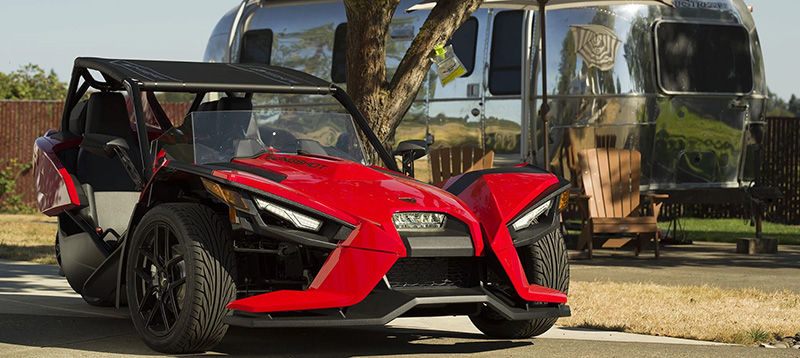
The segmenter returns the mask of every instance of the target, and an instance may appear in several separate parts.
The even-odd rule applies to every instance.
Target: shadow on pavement
[[[237,356],[263,356],[267,355],[288,356],[314,356],[339,357],[420,354],[452,354],[483,353],[533,345],[533,340],[492,340],[483,335],[420,329],[408,329],[377,326],[354,328],[303,328],[281,329],[256,329],[232,327],[222,342],[215,348],[215,352]]]
[[[408,329],[378,326],[355,328],[320,328],[256,329],[231,327],[222,342],[212,351],[198,356],[222,354],[234,356],[315,356],[338,357],[417,354],[452,354],[483,353],[533,345],[532,340],[491,340],[482,335],[419,329]],[[12,353],[25,353],[27,347],[32,349],[42,347],[64,348],[76,351],[133,355],[159,355],[141,342],[130,320],[121,318],[41,315],[27,314],[4,314],[0,315],[0,350]],[[16,349],[5,349],[3,345],[12,345]]]
[[[73,290],[68,285],[65,278],[58,274],[58,267],[49,265],[42,265],[18,261],[0,260],[1,267],[0,272],[0,294],[7,293],[32,292],[42,290],[52,294],[60,293],[67,294],[74,294]]]
[[[780,246],[778,254],[764,254],[756,255],[736,254],[736,244],[727,243],[695,242],[694,244],[684,245],[667,245],[662,247],[660,259],[656,260],[653,256],[653,249],[645,250],[636,258],[632,251],[623,250],[617,251],[606,249],[596,249],[592,260],[577,260],[570,263],[585,266],[608,266],[641,267],[656,269],[678,266],[707,267],[742,267],[765,268],[800,268],[800,246]]]
[[[26,356],[38,356],[41,348],[61,349],[89,352],[131,355],[159,355],[141,342],[128,316],[128,308],[91,307],[71,290],[65,279],[58,275],[58,267],[5,260],[0,260],[0,353]],[[224,339],[212,353],[242,356],[262,356],[267,355],[348,357],[358,355],[412,354],[448,354],[459,355],[467,353],[490,352],[533,345],[532,340],[491,340],[482,335],[426,329],[412,329],[393,327],[376,326],[353,328],[321,328],[255,329],[231,327]]]
[[[0,315],[0,343],[18,346],[39,347],[65,347],[76,346],[89,345],[99,340],[107,340],[126,335],[130,335],[138,340],[132,324],[128,319],[97,316],[92,317],[78,316],[62,316],[23,314],[4,314]],[[120,349],[102,350],[109,353],[140,354],[154,354],[143,343],[139,342],[140,349],[132,349],[125,345],[117,345]]]

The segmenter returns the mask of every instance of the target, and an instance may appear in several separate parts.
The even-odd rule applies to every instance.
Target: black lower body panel
[[[383,288],[377,288],[359,303],[346,308],[293,312],[282,312],[267,314],[258,314],[236,311],[234,315],[226,318],[225,323],[235,326],[254,327],[304,327],[308,326],[321,327],[379,325],[384,325],[395,319],[408,313],[431,310],[421,310],[427,306],[431,308],[442,307],[441,316],[451,315],[464,311],[463,307],[474,304],[476,313],[481,304],[492,308],[503,317],[510,320],[524,320],[570,316],[570,308],[564,304],[539,305],[523,309],[509,306],[491,293],[481,288],[449,288],[414,290],[395,290]],[[453,308],[456,313],[447,308]]]

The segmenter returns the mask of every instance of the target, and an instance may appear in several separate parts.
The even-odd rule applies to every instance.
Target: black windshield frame
[[[126,91],[130,99],[134,114],[137,134],[147,133],[145,116],[141,97],[143,91],[181,92],[196,93],[196,104],[201,93],[210,92],[279,93],[288,94],[329,95],[337,100],[353,118],[357,126],[388,169],[400,173],[394,158],[386,149],[370,127],[366,119],[346,92],[336,85],[306,73],[282,67],[262,64],[240,64],[111,59],[79,57],[75,61],[62,115],[62,129],[72,109],[89,87],[104,91]],[[149,140],[147,135],[138,135],[142,168],[142,178],[148,182],[153,174],[153,163],[149,158]],[[100,72],[103,80],[95,79],[88,71],[93,70]],[[82,78],[85,82],[79,87]]]

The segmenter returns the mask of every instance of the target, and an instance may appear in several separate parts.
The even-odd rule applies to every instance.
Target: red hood
[[[388,232],[396,232],[391,221],[392,213],[400,211],[434,211],[445,212],[467,223],[476,237],[480,237],[480,230],[474,215],[468,210],[463,202],[452,194],[428,184],[422,183],[407,177],[345,160],[322,156],[300,155],[267,154],[255,159],[239,159],[232,162],[286,175],[284,180],[277,182],[243,171],[233,170],[215,171],[215,175],[251,187],[272,193],[306,206],[330,214],[357,226],[365,220]]]

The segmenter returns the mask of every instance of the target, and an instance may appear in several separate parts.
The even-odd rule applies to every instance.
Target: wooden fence
[[[762,166],[762,177],[765,183],[779,188],[783,194],[783,198],[778,200],[776,204],[769,209],[767,220],[800,225],[800,118],[775,117],[777,118],[768,118],[768,124],[764,139],[764,160]]]
[[[766,221],[800,225],[800,118],[784,117],[769,117],[767,121],[767,125],[763,141],[762,178],[764,185],[777,187],[781,191],[784,197],[773,202],[766,212]],[[682,216],[704,218],[737,218],[750,219],[755,208],[750,205],[734,204],[672,204],[663,206],[662,214],[669,217],[677,217]]]
[[[0,104],[0,171],[5,169],[9,159],[16,158],[19,163],[32,164],[33,148],[35,139],[41,136],[49,129],[58,129],[62,115],[63,107],[63,101],[8,101],[2,100]],[[16,185],[17,193],[23,193],[22,201],[32,207],[36,207],[33,177],[29,170],[22,173],[18,178]],[[162,106],[168,117],[175,122],[181,122],[189,106],[189,103],[164,103]]]
[[[777,201],[768,211],[766,220],[798,225],[800,222],[800,118],[767,118],[768,125],[764,138],[764,159],[762,167],[764,182],[778,187],[784,193],[784,198]],[[31,163],[33,143],[35,139],[50,129],[57,129],[64,103],[55,101],[0,101],[0,169],[4,169],[8,159],[14,158],[23,163]],[[699,217],[749,218],[749,206],[725,204],[723,205],[688,205],[668,209],[692,216]],[[35,207],[34,187],[31,173],[23,173],[17,183],[17,191],[23,193],[23,201]],[[166,103],[161,105],[174,124],[181,122],[190,104],[184,103]]]
[[[49,129],[57,129],[62,116],[63,102],[59,101],[0,101],[0,169],[5,170],[9,159],[15,158],[18,162],[29,166],[32,162],[34,140],[41,136]],[[33,178],[29,169],[19,175],[15,188],[17,192],[23,194],[22,198],[23,202],[35,208],[35,196]]]

